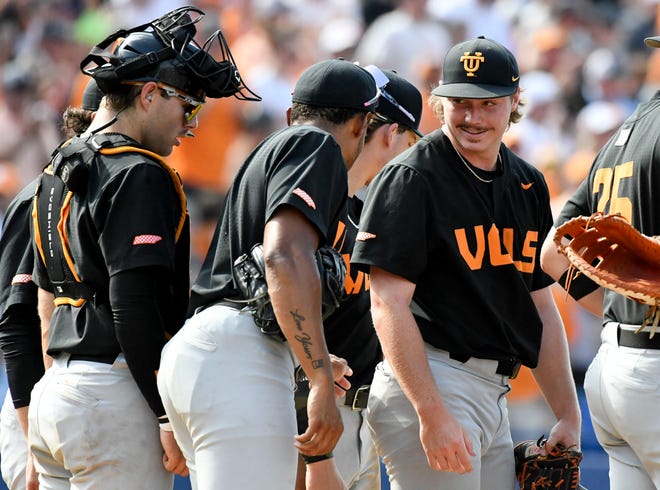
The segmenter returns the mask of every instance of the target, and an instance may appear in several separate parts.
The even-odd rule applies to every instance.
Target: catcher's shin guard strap
[[[563,288],[577,301],[591,293],[599,288],[599,285],[583,274],[571,267],[568,268],[561,276],[557,282]]]

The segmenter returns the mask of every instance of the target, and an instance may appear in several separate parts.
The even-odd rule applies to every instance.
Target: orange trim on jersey
[[[36,243],[39,254],[44,265],[46,264],[45,254],[43,250],[42,245],[39,225],[38,222],[38,198],[37,191],[39,188],[39,184],[37,184],[37,188],[35,190],[35,194],[33,198],[32,218],[33,222],[34,234],[34,240]],[[52,163],[44,168],[43,172],[50,175],[53,175],[52,167]]]
[[[47,264],[46,263],[45,255],[42,247],[40,231],[38,222],[37,203],[38,197],[36,194],[33,199],[32,216],[34,232],[34,240],[36,244],[40,256],[43,264]]]
[[[55,306],[70,305],[76,307],[80,307],[86,302],[85,298],[80,298],[75,300],[71,298],[67,297],[55,297],[54,302]]]
[[[65,259],[70,270],[73,275],[76,282],[82,282],[76,271],[74,262],[70,252],[70,248],[68,238],[66,231],[66,222],[68,219],[70,211],[70,202],[73,196],[73,192],[68,191],[66,195],[60,211],[60,220],[57,226],[58,231],[62,244],[62,249]]]
[[[113,155],[121,153],[132,152],[144,154],[158,162],[169,174],[173,182],[181,203],[182,212],[175,233],[175,240],[177,242],[183,229],[188,212],[185,194],[183,190],[181,178],[176,171],[166,163],[164,159],[157,154],[148,150],[131,146],[118,146],[120,147],[108,148],[103,148],[98,151],[101,153],[107,155]]]

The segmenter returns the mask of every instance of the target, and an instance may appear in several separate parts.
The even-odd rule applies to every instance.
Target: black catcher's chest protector
[[[95,242],[94,234],[98,233],[92,223],[88,204],[79,204],[80,199],[85,201],[90,173],[96,159],[108,155],[118,156],[135,161],[137,154],[145,155],[147,159],[161,165],[168,173],[180,200],[180,215],[175,234],[177,242],[185,223],[187,215],[186,201],[181,182],[177,174],[157,155],[145,149],[130,145],[131,141],[119,134],[95,135],[88,139],[73,138],[55,150],[50,163],[42,172],[33,203],[34,240],[52,285],[56,306],[67,304],[76,307],[82,306],[86,301],[107,302],[107,290],[92,286],[82,277],[76,263],[76,247],[85,246],[74,236],[69,236],[69,231],[81,227],[81,222],[71,220],[89,220],[88,230],[92,240],[87,246]],[[97,278],[96,284],[106,284],[102,278]],[[85,248],[85,254],[93,254],[97,252]]]
[[[33,211],[34,237],[39,252],[53,286],[53,292],[56,298],[56,304],[68,303],[74,306],[80,306],[87,300],[95,299],[96,292],[82,281],[78,275],[73,259],[67,234],[67,223],[71,206],[71,201],[76,193],[85,194],[91,163],[100,148],[93,143],[74,138],[55,150],[50,163],[42,172],[34,199]]]

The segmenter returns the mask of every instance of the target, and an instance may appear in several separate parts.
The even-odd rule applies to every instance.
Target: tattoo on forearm
[[[302,344],[305,354],[306,358],[312,359],[311,349],[312,343],[310,335],[304,332],[296,335],[295,339]]]
[[[302,331],[302,323],[305,319],[305,317],[300,314],[296,311],[292,311],[290,312],[291,314],[293,319],[296,324],[297,330]]]
[[[292,317],[296,325],[297,330],[302,333],[295,335],[295,339],[300,342],[304,350],[306,358],[312,360],[311,348],[313,344],[311,337],[308,333],[303,331],[303,327],[302,323],[306,318],[300,314],[296,311],[290,311]],[[315,370],[320,367],[324,364],[322,360],[315,360],[311,362]]]

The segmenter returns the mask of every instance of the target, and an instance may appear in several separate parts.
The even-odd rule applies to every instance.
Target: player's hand
[[[580,449],[580,435],[581,427],[580,423],[572,423],[564,419],[560,419],[553,427],[546,442],[541,449],[542,454],[554,454],[559,451],[558,446],[566,449],[571,448]]]
[[[39,488],[38,475],[35,468],[34,463],[34,458],[28,446],[26,469],[26,490],[38,490]]]
[[[350,376],[354,373],[346,360],[340,357],[330,354],[330,359],[333,372],[333,377],[335,384],[334,394],[335,392],[335,398],[338,398],[351,388],[351,382],[345,377]]]
[[[162,461],[165,469],[170,472],[184,477],[188,476],[189,472],[185,459],[175,439],[172,431],[167,431],[160,429],[160,439],[164,452]]]
[[[333,380],[327,380],[326,383],[311,384],[307,404],[308,419],[309,423],[306,431],[302,434],[295,436],[295,446],[302,454],[313,456],[326,454],[333,450],[343,430],[343,426],[340,414],[336,404],[333,387]]]
[[[436,470],[447,472],[453,472],[461,474],[471,472],[473,468],[470,456],[475,456],[474,450],[467,434],[452,414],[450,414],[445,408],[429,410],[426,414],[420,414],[420,438],[430,467]]]

